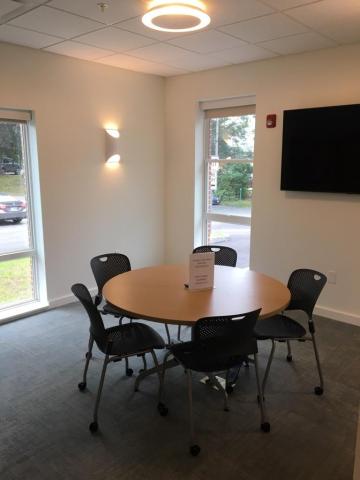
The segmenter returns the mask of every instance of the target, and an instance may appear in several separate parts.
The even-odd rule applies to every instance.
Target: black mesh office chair
[[[258,372],[257,350],[257,342],[253,332],[260,310],[249,313],[229,316],[204,318],[198,320],[192,330],[192,341],[171,345],[164,361],[160,385],[158,411],[164,417],[169,411],[162,401],[162,396],[164,381],[166,359],[171,354],[185,368],[188,380],[189,407],[190,419],[190,453],[195,456],[199,454],[201,448],[194,441],[194,432],[192,410],[192,391],[191,374],[192,370],[207,373],[211,382],[216,385],[218,389],[224,393],[225,399],[224,409],[228,411],[227,394],[213,373],[227,371],[240,364],[248,355],[254,355],[254,360],[258,393],[261,410],[261,429],[266,432],[270,431],[270,425],[266,419],[266,415]]]
[[[264,320],[258,321],[254,331],[259,340],[271,339],[272,343],[272,347],[265,373],[262,385],[262,390],[264,392],[275,350],[276,341],[282,342],[286,341],[288,350],[287,359],[291,363],[292,357],[290,341],[295,340],[304,341],[308,340],[312,342],[314,350],[320,382],[320,386],[316,386],[314,389],[315,394],[322,395],[324,391],[324,383],[318,350],[315,337],[315,325],[312,317],[314,308],[319,296],[327,281],[326,275],[311,269],[299,269],[292,272],[288,281],[288,285],[291,295],[290,303],[285,311],[296,310],[301,310],[307,315],[310,337],[308,337],[305,328],[298,322],[283,314],[277,315]]]
[[[155,366],[159,367],[154,349],[161,349],[165,347],[164,341],[157,332],[150,327],[144,324],[135,322],[124,325],[119,325],[105,329],[101,315],[93,301],[87,288],[81,284],[74,284],[71,288],[72,292],[80,301],[87,312],[90,322],[90,334],[93,342],[95,341],[99,349],[105,356],[94,409],[93,422],[88,426],[92,434],[98,430],[98,411],[107,367],[110,362],[118,362],[131,356],[140,355],[151,353]],[[83,379],[79,386],[80,391],[84,391],[86,387],[86,376],[90,358],[87,356]]]
[[[237,259],[237,251],[229,247],[223,246],[205,245],[194,248],[192,253],[204,253],[213,252],[215,255],[215,265],[234,267],[236,267]],[[181,326],[178,326],[178,333],[177,337],[178,341],[181,341]]]
[[[129,258],[126,255],[118,253],[107,253],[93,257],[90,261],[90,265],[99,291],[95,297],[95,305],[100,306],[103,300],[102,290],[107,281],[116,276],[131,270],[131,266]],[[124,313],[114,307],[106,302],[101,307],[100,312],[105,315],[109,314],[120,320],[118,321],[120,326],[124,317]],[[129,368],[128,360],[126,357],[126,376],[133,376],[133,369]],[[85,355],[91,358],[92,354],[92,348],[91,337],[90,335],[88,351]],[[146,369],[146,362],[144,358],[144,369]],[[130,317],[130,323],[132,320]]]
[[[131,269],[131,264],[129,259],[126,255],[118,253],[109,253],[105,254],[99,255],[91,259],[90,263],[98,288],[98,293],[95,298],[96,305],[100,305],[103,300],[102,290],[106,282],[115,276],[130,271]],[[103,314],[110,314],[118,318],[120,325],[125,315],[121,310],[117,309],[113,306],[105,302],[101,310]],[[170,343],[170,335],[168,325],[165,323],[166,334],[168,339],[168,343]],[[133,372],[129,369],[127,364],[127,373],[131,376]],[[133,318],[126,316],[131,322]],[[146,370],[146,363],[144,363],[144,367]]]
[[[208,245],[204,245],[206,246],[201,246],[194,248],[193,253],[200,253],[215,252],[215,265],[235,267],[237,262],[237,252],[232,248],[224,246]]]

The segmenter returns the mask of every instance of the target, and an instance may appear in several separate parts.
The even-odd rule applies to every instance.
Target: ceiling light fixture
[[[199,30],[206,27],[210,23],[211,19],[206,12],[206,6],[201,0],[152,0],[149,4],[149,10],[142,18],[143,24],[149,28],[165,32],[179,33]]]

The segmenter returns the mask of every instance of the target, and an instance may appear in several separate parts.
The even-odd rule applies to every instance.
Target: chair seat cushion
[[[223,343],[218,338],[213,341],[197,342],[190,341],[177,344],[170,346],[170,350],[176,359],[187,369],[202,372],[217,372],[226,370],[239,365],[246,359],[249,354],[257,353],[257,346],[255,340],[251,340],[245,345],[239,346],[239,342]]]
[[[285,339],[300,338],[306,335],[306,331],[304,327],[300,324],[294,320],[284,315],[275,315],[275,316],[262,320],[258,320],[255,327],[254,332],[258,339],[275,339],[273,338]]]
[[[140,323],[133,322],[128,324],[106,328],[107,340],[112,342],[112,345],[110,353],[112,355],[124,355],[135,354],[138,352],[153,349],[161,349],[165,347],[165,343],[161,336],[153,329],[147,325]],[[98,347],[104,352],[106,352],[107,341],[98,344]]]

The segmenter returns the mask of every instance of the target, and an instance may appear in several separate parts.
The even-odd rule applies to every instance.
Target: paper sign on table
[[[203,253],[195,253],[190,255],[189,270],[189,289],[197,290],[204,289],[212,289],[214,286],[214,268],[215,256],[214,252],[207,252]]]

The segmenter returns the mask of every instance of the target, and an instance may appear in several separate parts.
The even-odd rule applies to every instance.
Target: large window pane
[[[251,217],[252,184],[253,174],[253,162],[248,162],[210,161],[208,169],[209,186],[208,190],[209,194],[208,203],[208,212],[221,214]]]
[[[237,266],[242,268],[249,267],[250,237],[250,226],[212,221],[208,222],[208,244],[227,246],[236,250],[238,255],[237,262]]]
[[[33,268],[32,259],[28,257],[24,257],[0,262],[0,308],[10,307],[11,305],[29,301],[34,299],[33,284]]]
[[[0,255],[6,253],[21,251],[31,247],[30,237],[27,218],[27,200],[26,163],[24,160],[25,131],[23,125],[18,122],[10,122],[0,121]]]
[[[210,157],[214,159],[253,159],[255,126],[255,115],[242,115],[229,117],[213,118],[210,119]]]

